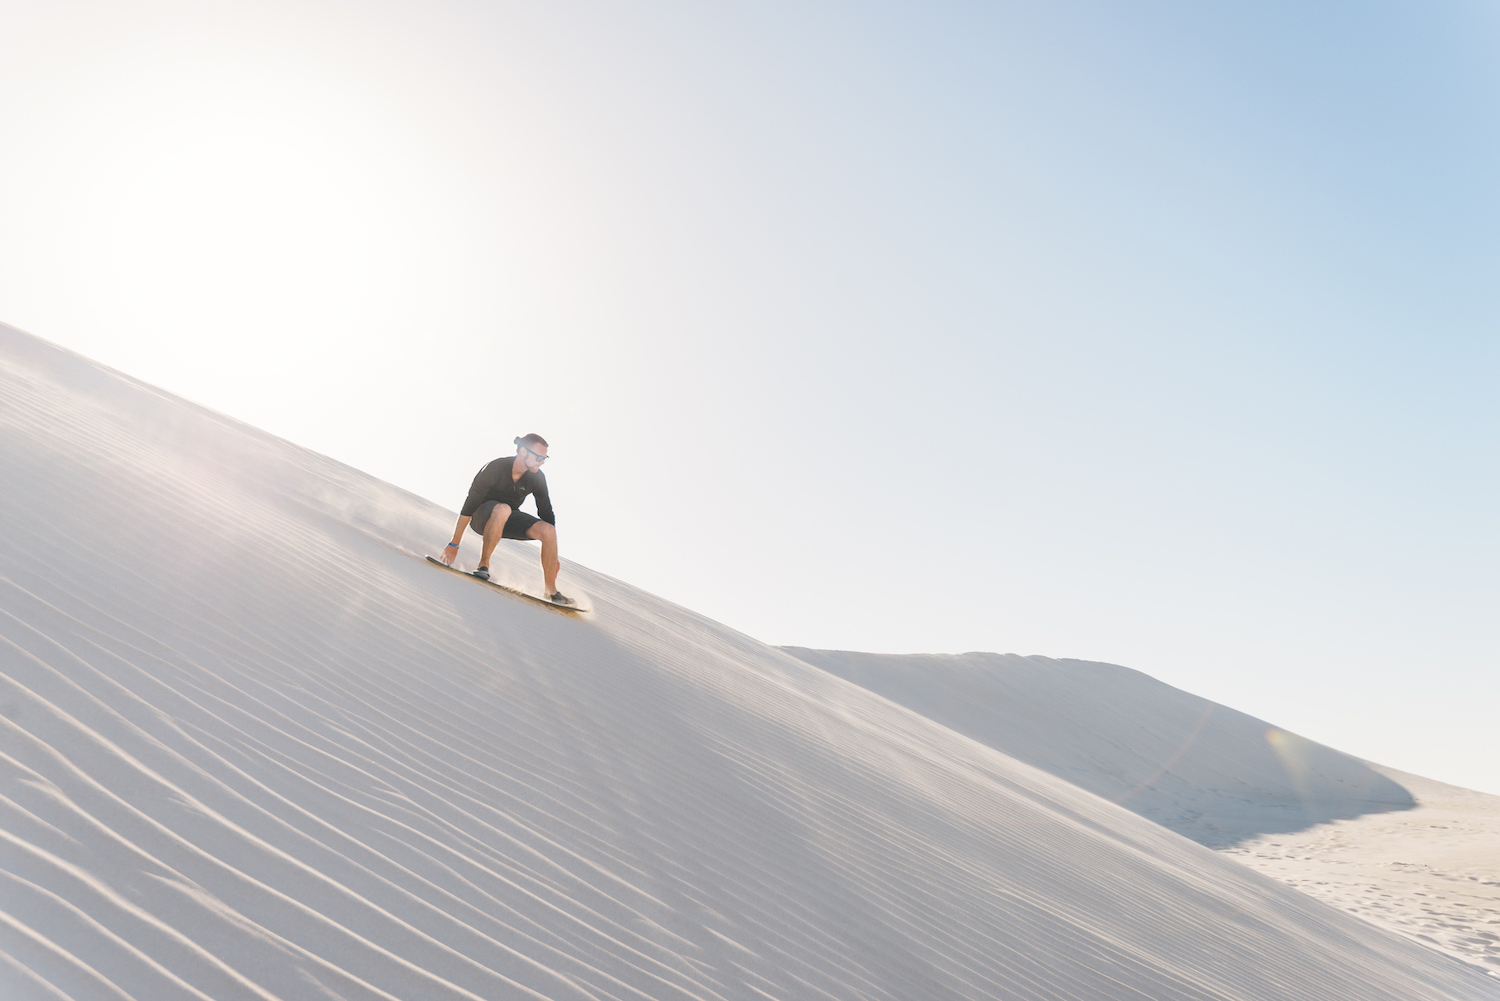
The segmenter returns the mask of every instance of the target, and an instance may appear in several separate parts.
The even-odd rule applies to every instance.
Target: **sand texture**
[[[11,330],[0,329],[0,998],[13,999],[741,999],[1055,999],[1059,1001],[1396,1001],[1500,998],[1495,979],[1290,888],[1075,785],[778,650],[599,574],[565,562],[562,580],[593,600],[591,617],[556,612],[426,564],[451,528],[453,512]],[[517,542],[495,562],[519,579],[536,572],[533,551]]]
[[[1225,851],[1233,857],[1331,904],[1465,960],[1484,965],[1500,976],[1500,797],[1464,789],[1379,766],[1373,766],[1414,793],[1418,805],[1410,811],[1371,815],[1317,825],[1300,832],[1262,836]]]
[[[1110,664],[1014,654],[890,655],[786,648],[791,653],[998,750],[1050,772],[1211,848],[1233,845],[1262,834],[1301,830],[1319,822],[1414,808],[1417,802],[1409,790],[1359,759],[1279,729],[1272,724],[1164,684],[1136,670]]]
[[[1055,774],[1352,914],[1500,975],[1500,797],[1462,789],[1363,761],[1115,664],[982,653],[955,655],[889,655],[787,648],[792,653],[1006,753]]]

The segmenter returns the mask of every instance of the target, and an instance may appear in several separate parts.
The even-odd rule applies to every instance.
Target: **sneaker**
[[[489,570],[487,566],[481,566],[476,569],[473,575],[483,580],[490,580],[490,575]]]
[[[564,595],[560,592],[555,592],[548,596],[550,601],[555,604],[565,606],[576,606],[576,600]]]

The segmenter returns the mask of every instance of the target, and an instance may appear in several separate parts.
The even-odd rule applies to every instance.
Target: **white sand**
[[[1319,825],[1303,831],[1257,838],[1225,851],[1240,861],[1335,906],[1426,943],[1453,956],[1484,965],[1500,974],[1500,796],[1475,792],[1379,766],[1373,766],[1414,793],[1418,806],[1409,811],[1371,815]]]
[[[980,741],[1082,786],[1351,914],[1500,975],[1500,797],[1450,786],[1353,758],[1117,665],[998,654],[896,656],[789,648],[790,652]]]
[[[0,331],[0,949],[0,996],[9,999],[645,998],[1142,999],[1496,999],[1498,984],[1470,967],[1328,906],[1070,784],[752,639],[573,564],[562,579],[594,599],[590,619],[554,612],[425,564],[451,527],[452,512],[2,327]],[[518,578],[537,573],[532,550],[515,543],[499,562]]]

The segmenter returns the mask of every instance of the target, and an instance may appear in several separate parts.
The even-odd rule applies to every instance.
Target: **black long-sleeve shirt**
[[[489,500],[508,505],[515,512],[528,495],[535,494],[538,518],[550,524],[556,524],[545,477],[541,470],[526,470],[519,479],[512,479],[514,456],[505,456],[489,462],[476,474],[467,498],[461,510],[461,516],[471,517],[480,504]]]

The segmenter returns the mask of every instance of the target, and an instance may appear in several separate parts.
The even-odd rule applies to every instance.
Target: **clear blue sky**
[[[1500,534],[1497,530],[1500,11],[1481,3],[1119,3],[549,2],[1,2],[0,318],[457,508],[472,472],[526,430],[548,436],[564,554],[773,642],[887,651],[1015,651],[1121,662],[1351,752],[1449,781],[1500,792]]]

